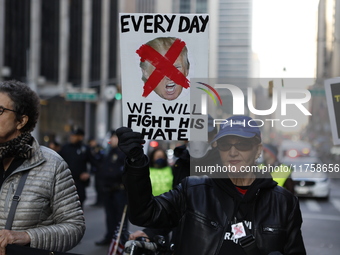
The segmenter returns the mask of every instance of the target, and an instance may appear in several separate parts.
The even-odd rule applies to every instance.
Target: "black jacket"
[[[122,183],[122,178],[123,168],[126,156],[125,155],[118,147],[114,148],[110,148],[108,152],[104,155],[103,159],[98,176],[99,176],[102,185],[106,188],[113,188],[118,187],[123,184]]]
[[[73,179],[74,179],[76,183],[80,182],[80,175],[85,172],[88,172],[87,167],[88,169],[87,164],[89,163],[94,166],[98,166],[98,163],[92,154],[90,148],[86,145],[81,142],[77,142],[79,143],[68,143],[64,145],[59,153],[64,160],[65,160],[69,167],[72,173]]]
[[[251,206],[253,226],[252,230],[261,253],[266,255],[276,250],[284,254],[306,254],[300,228],[301,228],[302,220],[298,199],[289,192],[278,186],[271,178],[259,179],[253,182],[245,196],[246,202],[241,205],[239,200],[235,195],[232,184],[228,179],[215,179],[204,177],[189,177],[185,179],[175,189],[156,197],[152,196],[151,184],[148,174],[148,165],[140,167],[133,167],[126,163],[123,181],[128,193],[129,217],[132,223],[140,226],[157,228],[178,227],[178,240],[175,244],[175,254],[219,254],[223,241],[223,237],[227,230],[236,205],[241,208]]]

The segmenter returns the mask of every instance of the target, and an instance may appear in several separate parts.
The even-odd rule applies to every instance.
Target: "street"
[[[331,194],[329,200],[324,200],[305,198],[300,198],[300,203],[303,219],[302,231],[307,252],[308,255],[331,255],[338,254],[340,250],[339,234],[340,224],[340,179],[332,179],[331,186]],[[92,185],[87,189],[88,197],[85,203],[84,211],[87,229],[86,230],[85,235],[80,244],[68,252],[86,255],[106,255],[108,251],[109,246],[96,246],[95,241],[101,240],[105,234],[104,215],[104,210],[100,207],[89,206],[94,203],[95,194]],[[135,231],[138,227],[130,225],[129,231]]]
[[[95,190],[91,184],[87,189],[87,198],[85,202],[84,208],[84,212],[86,224],[86,229],[85,234],[80,244],[68,252],[77,254],[88,255],[107,255],[108,253],[109,246],[96,246],[94,242],[102,240],[105,234],[106,229],[105,228],[105,215],[103,207],[97,207],[91,206],[95,201]],[[134,231],[138,229],[138,227],[129,225],[129,231]],[[91,180],[92,185],[95,180]]]
[[[318,254],[328,255],[339,254],[340,248],[339,236],[340,220],[340,179],[331,179],[331,193],[328,201],[324,200],[306,199],[300,199],[300,203],[303,219],[302,231],[307,252],[308,255],[320,255]]]

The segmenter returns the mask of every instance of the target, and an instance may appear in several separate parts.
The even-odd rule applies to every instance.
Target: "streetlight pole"
[[[107,100],[105,94],[106,87],[108,83],[108,75],[109,53],[109,31],[110,23],[109,25],[110,7],[110,0],[102,0],[102,6],[101,37],[101,63],[100,86],[100,93],[99,100],[97,106],[97,112],[96,117],[97,115],[96,126],[96,133],[97,139],[102,140],[105,136],[106,130],[107,132],[108,110]]]

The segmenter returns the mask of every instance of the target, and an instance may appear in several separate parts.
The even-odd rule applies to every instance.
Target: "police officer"
[[[294,194],[294,183],[291,177],[291,168],[288,166],[283,164],[279,161],[277,156],[278,154],[278,150],[276,146],[272,144],[263,144],[263,158],[264,162],[258,166],[261,170],[266,168],[271,170],[270,172],[273,178],[278,184],[280,186],[285,188]]]

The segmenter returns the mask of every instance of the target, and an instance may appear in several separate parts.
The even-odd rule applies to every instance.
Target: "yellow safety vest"
[[[150,167],[150,177],[152,188],[152,192],[154,196],[155,196],[165,193],[163,192],[167,192],[172,189],[173,179],[173,175],[172,170],[170,166],[166,166],[168,167],[160,168],[156,168]]]
[[[284,185],[284,184],[289,177],[291,173],[291,168],[288,166],[284,164],[282,164],[278,166],[275,166],[275,171],[270,172],[272,176],[273,180],[277,182],[279,186],[283,187]],[[263,169],[265,165],[264,164],[260,164],[259,167],[259,169]]]

